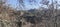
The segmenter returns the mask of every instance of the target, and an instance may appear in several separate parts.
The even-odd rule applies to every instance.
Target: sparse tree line
[[[55,10],[53,5],[53,2],[52,2],[52,5],[51,5],[52,7],[49,7],[48,3],[49,3],[49,1],[47,1],[47,2],[45,1],[46,3],[42,2],[43,4],[48,6],[48,9],[47,8],[42,7],[42,10],[40,10],[41,8],[38,9],[31,9],[26,11],[16,10],[14,8],[10,7],[9,6],[3,5],[5,2],[0,2],[0,27],[60,27],[60,9],[57,9],[57,6]],[[21,3],[20,5],[24,6],[24,3],[23,0],[19,0],[19,3]],[[33,0],[30,0],[30,2],[37,2]],[[44,1],[44,0],[43,0]],[[57,3],[57,2],[56,2]],[[53,8],[52,8],[53,7]],[[21,9],[22,9],[22,8]],[[43,8],[44,8],[44,9]]]

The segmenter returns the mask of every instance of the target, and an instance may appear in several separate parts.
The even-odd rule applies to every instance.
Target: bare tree
[[[6,0],[0,0],[0,6],[6,3]]]
[[[24,0],[17,0],[19,4],[19,6],[18,6],[21,10],[24,9],[25,4],[24,6]]]

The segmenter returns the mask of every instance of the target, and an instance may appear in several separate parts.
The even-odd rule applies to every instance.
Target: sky
[[[26,10],[33,8],[31,9],[35,8],[39,8],[41,4],[39,2],[42,0],[36,0],[37,2],[36,4],[35,2],[36,6],[35,4],[34,6],[34,2],[32,3],[33,5],[30,5],[29,1],[27,0],[24,1],[25,7],[28,9]],[[18,4],[17,0],[9,0],[6,2],[12,6],[12,7],[16,8],[18,5]],[[51,4],[51,0],[49,0],[50,2]],[[60,1],[60,0],[57,0],[59,1]]]
[[[31,4],[27,1],[29,0],[25,0],[24,3],[25,3],[25,7],[28,9],[33,8],[31,9],[36,8],[38,8],[39,2],[38,4],[38,1],[36,5],[32,4],[34,5],[29,5]],[[17,4],[17,0],[8,0],[7,3],[11,5],[13,7],[17,7],[18,3]],[[39,1],[41,0],[38,0]],[[36,1],[37,1],[37,0],[36,0]]]
[[[17,5],[17,0],[7,0],[7,4],[9,4],[13,7],[16,7]]]

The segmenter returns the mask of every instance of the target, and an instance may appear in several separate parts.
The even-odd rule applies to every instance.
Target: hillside
[[[32,9],[27,11],[18,11],[13,9],[15,9],[10,7],[9,8],[4,8],[8,6],[2,6],[3,8],[0,8],[0,27],[54,27],[53,25],[55,24],[55,18],[57,20],[57,25],[58,25],[58,27],[60,27],[59,25],[60,25],[60,13],[59,12],[60,12],[60,10],[57,10],[57,11],[54,9],[54,11],[52,12],[52,10],[49,9],[46,9],[46,10],[38,10],[38,9]],[[57,19],[56,18],[57,18]]]

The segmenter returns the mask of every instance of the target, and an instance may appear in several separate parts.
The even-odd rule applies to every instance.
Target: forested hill
[[[25,11],[21,11],[19,10],[20,11],[13,9],[15,8],[12,8],[8,6],[4,6],[0,7],[0,24],[1,26],[0,27],[42,27],[40,26],[45,27],[46,26],[47,27],[51,27],[49,26],[54,27],[53,24],[54,26],[55,20],[57,17],[57,22],[58,24],[56,24],[60,27],[59,25],[60,25],[60,10],[53,9],[55,10],[48,9],[44,10],[43,8],[43,10],[33,9]],[[50,26],[50,24],[51,24],[51,25]]]
[[[46,9],[46,10],[31,9],[31,10],[28,10],[28,12],[26,12],[24,11],[24,14],[21,17],[23,17],[23,21],[24,23],[28,23],[26,24],[25,25],[23,24],[23,26],[29,27],[28,26],[30,27],[30,26],[34,26],[34,27],[41,27],[42,24],[42,27],[45,27],[46,26],[46,27],[55,27],[53,26],[55,22],[57,20],[57,23],[59,23],[59,24],[57,24],[58,26],[59,27],[59,24],[60,24],[60,13],[59,12],[60,12],[60,10],[56,10],[56,9],[52,10],[51,9]],[[55,19],[57,19],[55,20]],[[29,24],[29,25],[28,24]],[[50,25],[51,24],[51,25]],[[28,26],[27,25],[28,25]],[[35,26],[36,25],[36,26]]]
[[[0,0],[0,27],[60,27],[60,8],[59,7],[60,7],[60,4],[59,3],[60,3],[60,1],[59,0],[51,0],[51,1],[50,0],[16,0],[16,2],[14,0],[11,0],[11,4],[9,3],[9,0],[8,1],[7,0]],[[15,4],[13,7],[11,4]],[[16,7],[14,7],[16,5]],[[33,10],[32,8],[34,8]],[[30,9],[29,11],[28,9]],[[7,2],[8,2],[8,3]],[[14,3],[13,3],[14,2]],[[17,3],[16,3],[17,2]],[[28,3],[27,2],[28,2]],[[15,3],[16,3],[16,4]],[[26,9],[27,9],[27,10]]]

